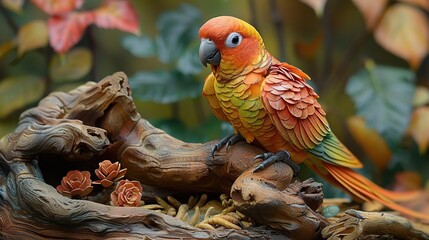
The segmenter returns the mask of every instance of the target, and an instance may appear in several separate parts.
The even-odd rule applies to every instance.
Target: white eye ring
[[[225,41],[225,43],[226,47],[231,48],[237,47],[241,43],[242,39],[242,37],[239,33],[235,32],[231,32],[233,33],[230,33]]]

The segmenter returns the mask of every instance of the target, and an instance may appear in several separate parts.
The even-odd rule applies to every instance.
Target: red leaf
[[[352,1],[356,6],[361,13],[366,24],[368,30],[373,30],[376,26],[378,23],[380,17],[383,12],[389,1],[387,0],[379,0],[375,1],[371,0],[352,0]]]
[[[106,0],[99,8],[95,10],[95,24],[101,28],[116,29],[136,34],[139,34],[139,26],[137,14],[132,5],[128,0]]]
[[[33,4],[37,6],[39,8],[46,13],[50,15],[57,15],[64,14],[81,7],[84,1],[85,0],[32,0]]]
[[[51,47],[58,53],[65,53],[78,42],[81,38],[87,26],[93,23],[94,19],[94,16],[92,12],[73,12],[67,15],[59,16],[54,16],[49,19],[48,22],[49,39]]]

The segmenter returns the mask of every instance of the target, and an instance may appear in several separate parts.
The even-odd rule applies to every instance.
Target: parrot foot
[[[285,163],[291,167],[294,173],[294,176],[296,176],[300,170],[300,167],[293,161],[292,160],[290,154],[286,151],[283,151],[283,150],[276,153],[269,152],[265,153],[255,156],[254,160],[259,159],[263,159],[263,162],[256,167],[253,171],[254,172],[255,172],[259,171],[272,164],[276,162],[280,162],[280,161]]]
[[[230,135],[229,135],[220,140],[219,142],[214,145],[211,151],[212,158],[214,159],[214,155],[216,151],[220,150],[221,148],[225,146],[226,147],[226,151],[228,151],[229,147],[240,141],[244,141],[244,137],[242,135],[238,134],[232,134]]]

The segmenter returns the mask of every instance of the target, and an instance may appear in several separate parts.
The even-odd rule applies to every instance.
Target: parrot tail
[[[320,162],[323,164],[312,164],[313,161],[307,165],[320,174],[320,175],[331,183],[344,189],[357,199],[369,202],[376,201],[391,209],[410,217],[419,219],[425,222],[429,222],[429,214],[418,212],[400,205],[396,202],[401,202],[417,198],[421,194],[417,191],[407,192],[396,192],[390,191],[379,186],[363,176],[349,168],[330,164],[325,162]],[[319,169],[323,165],[324,170]]]

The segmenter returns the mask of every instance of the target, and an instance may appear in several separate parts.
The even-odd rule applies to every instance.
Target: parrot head
[[[242,20],[234,17],[226,16],[221,16],[210,19],[199,29],[199,36],[201,40],[199,51],[200,61],[204,66],[211,65],[213,72],[220,71],[228,72],[235,71],[241,71],[242,74],[245,68],[256,64],[261,61],[261,56],[265,51],[264,43],[260,35],[254,27]]]

